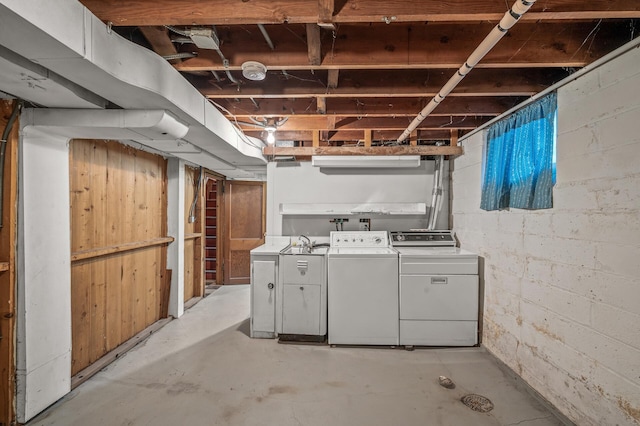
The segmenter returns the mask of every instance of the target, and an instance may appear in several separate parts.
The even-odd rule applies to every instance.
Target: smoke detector
[[[242,64],[242,72],[244,77],[250,80],[256,81],[260,81],[265,79],[267,70],[266,66],[259,62],[253,61],[247,61]]]

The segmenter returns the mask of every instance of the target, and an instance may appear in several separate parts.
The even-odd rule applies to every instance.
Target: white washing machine
[[[452,231],[421,231],[391,232],[392,245],[399,253],[399,268],[400,344],[407,346],[472,346],[478,343],[479,283],[478,276],[478,255],[457,247]]]
[[[331,240],[327,263],[328,267],[327,297],[328,315],[328,343],[350,345],[389,345],[394,346],[399,344],[398,299],[398,253],[391,247],[387,231],[335,232],[331,233]]]

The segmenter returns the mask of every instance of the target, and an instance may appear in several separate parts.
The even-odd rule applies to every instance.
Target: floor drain
[[[470,394],[462,397],[461,400],[464,404],[473,410],[484,413],[491,411],[494,407],[493,403],[487,398],[483,396],[475,394]]]

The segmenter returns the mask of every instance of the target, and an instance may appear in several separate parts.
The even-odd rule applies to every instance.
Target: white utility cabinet
[[[280,296],[277,308],[276,318],[276,330],[279,335],[318,336],[326,336],[327,322],[326,312],[327,308],[326,260],[326,249],[316,249],[313,254],[281,254],[280,258],[279,279],[281,286]]]
[[[276,307],[278,299],[279,284],[278,279],[279,257],[279,252],[289,244],[289,238],[269,243],[256,248],[251,251],[251,305],[250,336],[254,338],[272,338],[276,337]]]

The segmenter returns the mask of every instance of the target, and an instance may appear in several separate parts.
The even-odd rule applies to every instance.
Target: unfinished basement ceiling
[[[204,0],[81,0],[94,14],[125,37],[164,56],[183,58],[170,61],[195,87],[249,135],[267,141],[266,123],[281,122],[275,134],[278,141],[293,141],[296,146],[317,146],[352,145],[364,141],[374,145],[392,144],[501,19],[514,2],[510,0],[449,1],[329,0],[230,0],[213,2]],[[461,136],[638,36],[640,28],[640,3],[636,0],[538,0],[514,27],[404,143],[434,144],[438,141],[453,144]],[[242,64],[254,60],[268,67],[265,80],[254,81],[243,76]],[[213,30],[216,49],[199,48],[188,35],[193,30]]]

